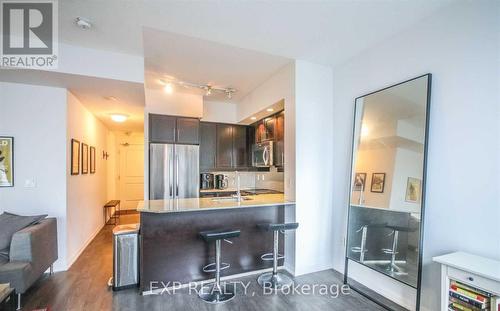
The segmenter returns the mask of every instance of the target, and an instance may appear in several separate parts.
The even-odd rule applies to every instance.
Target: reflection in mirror
[[[429,83],[430,75],[426,75],[356,99],[351,191],[350,196],[347,255],[348,258],[413,287],[417,288],[419,268],[420,224],[422,205],[422,183],[424,175],[424,157]]]

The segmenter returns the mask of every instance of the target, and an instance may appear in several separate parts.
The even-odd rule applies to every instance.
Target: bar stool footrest
[[[202,268],[202,271],[206,273],[216,272],[216,263],[210,263]],[[230,268],[230,264],[228,263],[221,263],[221,265],[219,271],[222,271],[227,269]]]
[[[386,254],[397,254],[400,253],[391,249],[382,249],[382,251]]]
[[[360,247],[352,247],[351,250],[351,252],[356,253],[364,253],[369,252],[367,251],[369,250],[365,249],[362,251]]]
[[[271,261],[275,258],[272,257],[274,257],[273,253],[266,253],[261,256],[261,259],[264,261]],[[278,254],[277,258],[278,260],[286,258],[285,257],[285,256],[281,254]]]

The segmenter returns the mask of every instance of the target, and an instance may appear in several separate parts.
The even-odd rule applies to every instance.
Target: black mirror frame
[[[421,219],[419,228],[420,230],[417,283],[416,288],[410,285],[388,275],[384,275],[405,285],[416,289],[416,295],[415,310],[420,311],[421,290],[422,276],[422,263],[423,259],[425,207],[426,191],[428,154],[430,114],[431,89],[432,81],[432,73],[427,73],[404,81],[369,93],[355,98],[354,103],[354,113],[351,150],[351,166],[350,171],[351,175],[349,179],[349,186],[348,207],[345,246],[345,257],[344,278],[343,283],[347,285],[352,289],[358,293],[379,305],[391,311],[395,309],[378,300],[349,283],[348,274],[348,265],[349,261],[348,254],[348,242],[349,238],[348,234],[349,230],[351,194],[352,196],[351,186],[353,183],[352,176],[353,169],[354,149],[355,131],[356,127],[355,120],[358,99],[368,96],[405,83],[424,77],[428,77],[427,86],[425,129],[423,167],[421,201]]]

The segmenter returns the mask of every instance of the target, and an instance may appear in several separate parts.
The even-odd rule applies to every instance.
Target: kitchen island
[[[233,239],[234,244],[222,243],[222,261],[228,263],[232,266],[223,272],[223,276],[245,273],[270,268],[272,263],[261,259],[262,254],[271,252],[273,248],[272,232],[265,232],[258,228],[256,224],[285,222],[285,215],[294,215],[295,202],[286,201],[283,194],[263,194],[259,195],[244,196],[239,202],[233,198],[191,198],[187,199],[155,200],[140,202],[137,209],[141,214],[141,223],[140,238],[141,242],[140,257],[140,288],[142,293],[149,293],[154,288],[162,287],[162,284],[186,283],[207,280],[213,278],[213,274],[201,271],[204,265],[214,262],[215,253],[214,245],[206,243],[197,234],[202,231],[221,229],[238,229],[242,231],[240,237]],[[281,238],[280,253],[284,253],[284,242]]]

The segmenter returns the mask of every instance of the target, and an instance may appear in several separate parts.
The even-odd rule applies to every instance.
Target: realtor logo
[[[1,26],[1,58],[0,67],[6,69],[11,68],[15,69],[20,68],[36,69],[47,68],[57,68],[57,4],[56,0],[42,0],[28,1],[0,0],[1,14],[2,19]]]

